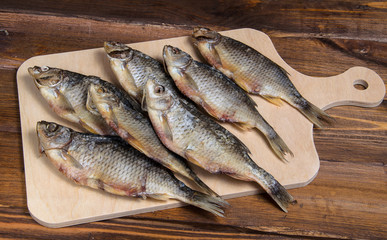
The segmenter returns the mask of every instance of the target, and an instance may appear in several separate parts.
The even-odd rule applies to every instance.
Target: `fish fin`
[[[59,113],[59,115],[63,115],[63,113],[70,114],[74,114],[75,112],[74,108],[73,107],[69,101],[67,99],[59,90],[55,89],[54,91],[55,97],[55,101],[56,102],[52,103],[52,107],[54,110],[54,111]]]
[[[87,93],[86,108],[89,112],[95,115],[100,115],[100,114],[96,106],[93,101],[91,96]]]
[[[194,90],[195,92],[199,92],[199,88],[196,83],[194,79],[192,78],[190,74],[184,74],[184,78],[183,76],[185,82],[187,83],[185,84],[188,84],[190,88]]]
[[[286,158],[285,160],[285,155],[290,154],[291,156],[295,156],[294,155],[287,145],[274,129],[272,127],[257,111],[256,117],[254,123],[254,127],[262,133],[265,137],[270,145],[271,148],[274,152],[282,161],[287,162]]]
[[[297,107],[305,116],[307,118],[314,124],[318,127],[320,128],[324,128],[324,122],[329,124],[330,123],[334,120],[332,117],[316,106],[311,103],[307,101],[306,100],[306,105],[305,105],[302,107]]]
[[[144,149],[146,149],[140,141],[133,136],[128,132],[119,126],[118,120],[113,112],[112,111],[110,117],[108,121],[108,125],[123,139],[139,151],[148,156],[150,156],[150,154],[149,152]]]
[[[95,176],[95,175],[87,178],[87,186],[91,187],[92,188],[101,190],[106,192],[111,193],[116,195],[125,196],[129,195],[128,190],[127,190],[123,187],[118,185],[114,185],[103,182],[100,178],[100,176]]]
[[[207,113],[213,117],[222,121],[223,120],[219,118],[219,113],[213,108],[204,101],[201,101],[200,104],[204,109]]]
[[[75,159],[64,150],[62,150],[61,153],[62,158],[70,163],[71,163],[72,166],[78,169],[83,169],[83,166]]]
[[[214,46],[210,45],[209,44],[209,49],[208,47],[209,53],[205,55],[209,58],[209,63],[210,61],[211,65],[218,69],[223,69],[223,68],[220,56],[219,55]]]
[[[234,80],[238,86],[244,90],[246,92],[255,94],[259,94],[259,89],[253,89],[249,86],[247,82],[242,81],[238,81],[238,80],[231,77],[228,77]]]
[[[242,122],[234,122],[234,126],[235,125],[241,129],[244,130],[249,130],[251,129],[255,127],[250,125],[250,124]]]
[[[181,188],[184,192],[189,194],[184,194],[184,196],[174,196],[174,198],[178,199],[184,202],[195,206],[203,209],[212,213],[217,216],[224,217],[224,210],[222,209],[230,205],[226,202],[226,201],[219,197],[216,197],[201,193],[188,188],[189,187],[183,186],[185,187],[181,187]]]
[[[232,139],[232,144],[237,146],[240,147],[241,151],[248,153],[246,154],[251,154],[251,152],[245,143],[243,143],[240,139],[230,132],[218,124],[216,125],[221,128],[216,129],[222,134],[222,135],[228,138]],[[238,126],[237,124],[236,126]]]
[[[263,169],[257,166],[256,166],[253,172],[254,177],[253,178],[271,197],[280,207],[284,212],[288,212],[287,208],[289,204],[296,204],[297,202],[288,192],[271,174],[267,172]]]
[[[171,198],[171,196],[167,194],[148,194],[145,196],[151,197],[151,198],[163,201],[165,201]]]
[[[96,189],[105,190],[104,184],[103,184],[101,180],[93,177],[88,177],[86,180],[86,185],[92,188]]]
[[[143,109],[141,104],[132,96],[130,95],[125,92],[124,93],[124,97],[134,109],[138,111],[138,112],[147,111],[145,108],[145,110]]]
[[[78,123],[85,129],[89,132],[91,133],[103,135],[111,134],[111,132],[107,131],[109,129],[103,129],[98,126],[102,126],[103,121],[99,122],[92,122],[92,120],[85,120],[82,118],[83,119],[79,119]],[[92,123],[94,124],[89,124]]]
[[[144,88],[143,91],[143,93],[141,101],[141,110],[145,112],[147,112],[147,108],[146,97],[146,88]]]
[[[159,116],[161,125],[162,127],[162,131],[164,134],[165,138],[172,142],[173,140],[173,136],[172,132],[168,123],[168,119],[167,118],[164,114],[160,114]]]
[[[184,157],[190,162],[198,166],[202,167],[201,163],[195,158],[194,153],[195,151],[191,149],[185,149],[184,153]]]
[[[249,103],[255,107],[257,107],[258,106],[256,102],[254,101],[250,95],[246,94],[247,97],[249,102],[251,102]]]
[[[283,161],[287,162],[287,161],[284,156],[287,154],[290,154],[293,158],[294,154],[293,153],[286,144],[283,140],[278,134],[274,134],[274,136],[266,136],[271,147],[276,155]]]
[[[207,193],[213,196],[219,197],[219,195],[214,191],[199,178],[194,171],[187,166],[187,171],[190,179],[198,186]]]
[[[146,149],[142,143],[137,139],[124,130],[120,128],[117,131],[117,132],[121,138],[122,138],[135,148],[147,156],[151,156],[151,155]]]
[[[267,95],[261,95],[264,99],[277,106],[281,106],[283,102],[281,98],[274,97]]]

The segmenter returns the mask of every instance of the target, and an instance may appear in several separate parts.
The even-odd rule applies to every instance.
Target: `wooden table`
[[[38,224],[30,216],[27,208],[16,78],[16,72],[21,63],[32,56],[100,47],[106,39],[129,43],[189,35],[193,26],[202,25],[221,30],[250,27],[267,33],[285,61],[298,71],[311,76],[329,76],[341,73],[353,66],[365,66],[375,71],[387,82],[387,2],[345,1],[176,1],[55,1],[19,1],[1,0],[0,7],[0,113],[0,238],[43,239],[90,239],[207,238],[256,238],[266,239],[309,238],[344,238],[378,239],[387,238],[387,183],[386,179],[387,141],[387,104],[386,97],[380,106],[373,108],[364,108],[347,106],[337,107],[326,111],[337,120],[332,126],[322,130],[314,129],[314,141],[321,160],[320,170],[315,180],[306,187],[290,190],[291,194],[298,199],[298,203],[287,213],[281,212],[266,195],[243,197],[228,200],[232,207],[227,210],[225,218],[214,218],[193,207],[185,207],[142,214],[58,229],[49,229]]]

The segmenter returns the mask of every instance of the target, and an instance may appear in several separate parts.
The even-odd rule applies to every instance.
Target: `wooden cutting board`
[[[24,62],[19,68],[17,75],[24,159],[28,208],[32,217],[42,225],[50,227],[60,227],[152,211],[182,206],[180,202],[173,200],[168,201],[146,200],[115,196],[104,192],[77,185],[63,176],[59,171],[55,169],[44,155],[39,154],[35,125],[40,120],[53,121],[80,130],[78,126],[60,118],[53,113],[37,89],[28,73],[27,68],[35,65],[57,67],[88,75],[95,75],[112,82],[117,83],[111,70],[103,48],[33,57]],[[305,186],[313,180],[319,170],[319,159],[313,141],[313,125],[296,110],[285,103],[278,107],[254,95],[253,99],[257,102],[259,111],[281,136],[293,152],[295,157],[287,157],[289,162],[285,163],[276,158],[261,134],[254,130],[242,131],[229,124],[222,124],[243,141],[251,151],[254,161],[269,172],[288,189]],[[354,67],[339,75],[325,78],[311,77],[302,74],[293,69],[281,59],[268,36],[260,31],[249,29],[239,29],[221,33],[250,45],[280,65],[290,73],[290,78],[302,95],[320,108],[325,109],[340,105],[353,105],[365,107],[372,107],[380,104],[385,94],[385,86],[381,78],[372,70],[361,67]],[[260,193],[262,189],[255,183],[242,182],[223,175],[212,175],[195,167],[195,172],[213,189],[226,199]],[[132,44],[128,45],[160,60],[163,46],[167,44],[178,47],[192,55],[195,59],[202,60],[191,44],[189,37],[176,38]],[[362,91],[353,86],[358,84],[366,88]],[[206,214],[201,209],[193,214]],[[282,211],[273,203],[272,207]],[[290,207],[289,215],[293,211]]]

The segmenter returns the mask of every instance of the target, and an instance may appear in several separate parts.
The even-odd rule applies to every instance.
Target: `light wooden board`
[[[35,127],[37,122],[41,120],[52,121],[80,130],[78,126],[60,118],[53,113],[34,85],[33,80],[27,72],[27,68],[35,65],[57,67],[81,73],[87,75],[95,75],[112,82],[117,83],[111,70],[103,48],[32,57],[20,66],[17,75],[23,146],[28,207],[33,218],[41,224],[50,227],[60,227],[140,213],[182,206],[180,202],[172,200],[168,201],[146,200],[116,196],[74,184],[55,169],[44,155],[39,154]],[[286,142],[294,154],[294,158],[288,157],[289,162],[285,163],[276,158],[261,134],[254,130],[250,131],[241,131],[229,124],[222,124],[240,138],[252,152],[252,157],[256,163],[268,171],[288,189],[304,186],[311,182],[317,174],[319,167],[319,159],[313,141],[313,125],[296,110],[286,104],[277,107],[258,97],[254,96],[260,112]],[[383,99],[385,92],[385,87],[383,81],[376,73],[369,69],[361,67],[353,67],[341,75],[325,78],[309,77],[298,72],[285,63],[278,54],[268,36],[261,32],[251,29],[239,29],[221,33],[239,40],[253,47],[286,69],[290,74],[290,78],[303,96],[319,107],[325,109],[340,105],[353,105],[367,107],[377,106]],[[262,191],[256,183],[242,182],[223,175],[212,175],[200,169],[194,168],[199,176],[213,189],[225,198],[230,198],[255,194]],[[162,47],[167,44],[178,47],[192,55],[196,59],[201,59],[191,44],[188,36],[133,44],[129,45],[161,61]],[[358,90],[353,86],[358,83],[369,86],[364,90]],[[193,214],[203,214],[202,210]],[[281,210],[273,203],[272,207]]]

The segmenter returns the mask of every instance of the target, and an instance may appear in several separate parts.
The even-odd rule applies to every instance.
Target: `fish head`
[[[104,42],[104,48],[108,56],[111,61],[129,61],[132,59],[133,55],[133,49],[129,47],[122,43],[110,41],[106,42]]]
[[[163,49],[163,56],[164,64],[168,67],[175,67],[181,69],[185,69],[192,61],[193,60],[191,56],[187,53],[179,49],[179,48],[168,45],[165,45]]]
[[[195,27],[193,30],[192,36],[193,42],[195,46],[198,46],[198,44],[203,43],[212,44],[216,44],[220,41],[221,37],[219,33],[215,31],[208,28],[202,27]]]
[[[158,111],[165,111],[169,109],[173,104],[173,95],[171,91],[167,87],[160,84],[157,84],[155,80],[153,79],[149,79],[146,84],[145,86],[143,96],[144,94],[146,105],[148,110],[150,109]]]
[[[36,66],[32,67],[29,67],[28,70],[29,74],[34,78],[35,82],[35,84],[39,89],[44,87],[53,88],[60,84],[62,82],[63,78],[63,72],[62,70],[57,68],[53,68],[46,66],[38,67],[40,66]]]
[[[87,108],[89,111],[98,109],[97,111],[109,112],[111,108],[112,107],[116,106],[119,104],[119,100],[117,96],[105,86],[104,86],[100,84],[95,84],[91,83],[88,89],[87,104]]]
[[[47,150],[54,149],[61,149],[63,148],[71,142],[72,138],[70,129],[61,125],[52,122],[40,121],[38,123],[37,121],[36,129],[38,137],[39,142],[40,150],[41,153]]]

